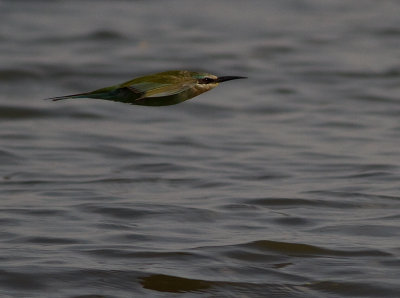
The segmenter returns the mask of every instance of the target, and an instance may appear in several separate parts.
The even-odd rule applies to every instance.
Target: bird
[[[112,86],[99,89],[89,92],[49,98],[48,99],[54,101],[69,99],[89,98],[106,100],[125,103],[134,105],[151,106],[164,106],[177,104],[199,95],[216,87],[222,82],[238,79],[244,79],[247,77],[237,76],[218,76],[207,73],[184,70],[171,70],[135,78],[126,82]]]

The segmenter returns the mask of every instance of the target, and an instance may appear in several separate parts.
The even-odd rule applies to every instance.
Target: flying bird
[[[238,79],[243,79],[247,77],[235,76],[222,76],[218,77],[207,73],[182,70],[173,70],[136,78],[126,82],[112,86],[103,88],[90,92],[76,94],[50,98],[49,99],[55,101],[66,99],[91,98],[107,100],[126,103],[135,105],[152,106],[164,106],[177,104],[199,95],[216,87],[222,82]]]

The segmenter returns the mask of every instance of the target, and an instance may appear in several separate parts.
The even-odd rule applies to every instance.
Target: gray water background
[[[400,297],[400,98],[400,3],[396,1],[348,0],[214,1],[2,1],[0,5],[0,297]],[[228,82],[211,91],[182,104],[168,107],[144,107],[97,100],[43,101],[42,98],[87,91],[122,82],[137,76],[172,69],[202,70],[218,75],[243,75],[250,79]]]

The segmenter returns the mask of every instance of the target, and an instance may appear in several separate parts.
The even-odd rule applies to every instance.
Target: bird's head
[[[218,77],[214,75],[206,73],[201,73],[193,72],[192,75],[193,78],[197,79],[197,83],[196,86],[200,89],[205,89],[205,91],[207,91],[219,85],[219,83],[231,80],[240,79],[244,79],[247,77],[235,76],[222,76]]]

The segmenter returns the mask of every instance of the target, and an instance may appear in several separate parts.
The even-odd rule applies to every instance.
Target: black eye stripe
[[[207,78],[200,79],[197,81],[201,84],[206,84],[210,83],[215,82],[215,80],[211,78],[205,77]]]

